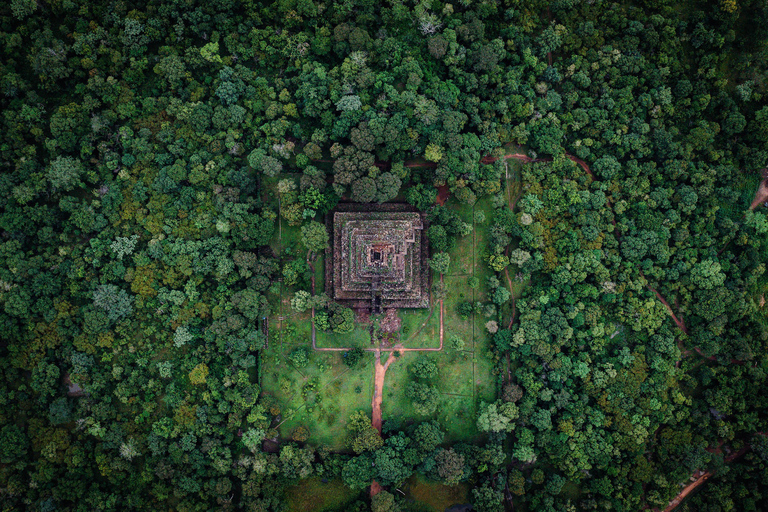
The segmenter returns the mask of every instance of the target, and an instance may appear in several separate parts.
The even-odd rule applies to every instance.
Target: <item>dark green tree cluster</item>
[[[284,486],[312,475],[341,479],[360,490],[374,479],[391,490],[417,471],[448,484],[470,480],[476,510],[500,510],[507,499],[533,510],[663,508],[695,470],[712,470],[715,475],[690,510],[756,509],[765,502],[766,360],[765,273],[768,220],[762,206],[749,207],[768,161],[768,109],[765,105],[768,56],[768,6],[758,0],[595,2],[523,0],[453,2],[342,0],[90,2],[14,0],[0,7],[0,405],[0,487],[8,510],[281,510]],[[380,202],[403,200],[428,213],[432,265],[447,271],[446,253],[473,228],[451,208],[436,205],[437,188],[467,206],[488,195],[496,198],[484,259],[493,273],[487,300],[505,316],[490,330],[501,398],[477,406],[481,443],[449,446],[433,422],[377,432],[370,427],[350,430],[355,456],[337,455],[304,444],[305,431],[275,446],[281,405],[260,391],[258,355],[267,343],[267,319],[284,286],[296,311],[316,310],[315,327],[342,334],[354,330],[354,313],[312,289],[313,263],[329,242],[322,219],[339,201]],[[526,146],[534,163],[524,163],[516,209],[500,193],[510,171],[509,145]],[[435,410],[432,369],[421,363],[413,368],[422,379],[409,390],[424,416]],[[511,278],[530,284],[513,303]],[[378,511],[398,505],[385,494],[372,503]],[[301,243],[282,242],[283,229],[301,233]],[[309,355],[295,351],[290,359],[300,367]]]

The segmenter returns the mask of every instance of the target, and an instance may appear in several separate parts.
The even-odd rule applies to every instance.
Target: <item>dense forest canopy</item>
[[[350,498],[325,509],[390,511],[422,509],[396,490],[415,474],[464,491],[475,510],[663,510],[692,478],[706,480],[678,509],[696,511],[763,510],[768,499],[768,331],[766,327],[768,155],[768,4],[757,0],[681,1],[406,0],[134,1],[12,0],[0,8],[0,506],[4,510],[300,510],[286,497],[319,478],[338,483]],[[292,410],[259,380],[277,345],[291,369],[324,364],[313,349],[315,328],[331,339],[350,340],[362,319],[316,289],[317,263],[329,244],[323,218],[341,203],[406,203],[427,214],[433,301],[442,330],[444,312],[457,319],[482,319],[475,358],[486,361],[493,400],[472,396],[472,439],[454,440],[440,416],[438,382],[447,374],[428,356],[400,355],[415,417],[385,417],[381,433],[371,426],[370,409],[337,419],[346,431],[343,450],[329,447],[303,426],[286,435],[279,427]],[[465,245],[479,242],[476,269],[461,289],[444,285]],[[286,308],[311,320],[313,337],[282,348],[298,327],[276,320]],[[367,345],[344,353],[342,362],[351,369],[371,358]],[[448,333],[445,346],[462,353],[470,340]],[[319,386],[309,379],[301,391],[310,408]]]

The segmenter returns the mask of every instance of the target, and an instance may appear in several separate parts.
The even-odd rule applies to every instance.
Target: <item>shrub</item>
[[[350,368],[353,368],[357,366],[363,358],[365,354],[364,350],[358,347],[356,347],[349,351],[343,353],[343,360],[344,364]]]
[[[427,379],[431,379],[437,376],[439,371],[437,366],[433,360],[427,357],[422,355],[414,363],[409,366],[409,371],[418,378]]]
[[[304,368],[308,366],[309,362],[309,350],[305,347],[298,347],[290,353],[288,357],[289,361],[297,368]]]

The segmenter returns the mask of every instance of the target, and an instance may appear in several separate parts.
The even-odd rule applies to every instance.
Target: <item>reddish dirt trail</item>
[[[683,488],[679,494],[670,502],[663,512],[670,512],[680,505],[685,498],[689,495],[697,488],[709,479],[714,474],[710,472],[698,471],[691,476],[696,479]],[[725,462],[729,463],[734,461],[746,454],[751,448],[748,444],[738,451],[724,458]],[[722,441],[719,446],[708,450],[712,453],[722,453]],[[756,435],[766,436],[768,433],[764,432],[757,432]]]
[[[375,353],[374,378],[374,390],[372,398],[372,425],[381,434],[382,417],[381,406],[383,398],[384,382],[386,372],[390,366],[396,359],[395,352],[414,351],[424,351],[428,350],[437,351],[442,350],[444,338],[444,328],[443,323],[444,307],[443,300],[439,300],[440,317],[439,336],[440,344],[438,348],[426,349],[404,349],[400,343],[389,349],[382,349],[379,347],[372,349]],[[388,358],[384,364],[381,363],[381,351],[389,350]],[[441,284],[444,284],[444,278],[441,273]]]
[[[386,362],[382,365],[381,360],[381,351],[377,350],[375,355],[374,374],[374,390],[372,398],[372,425],[381,435],[382,429],[382,416],[381,407],[383,399],[384,378],[387,370],[396,357],[394,351],[390,352]],[[371,485],[370,492],[370,496],[372,497],[379,493],[382,489],[379,483],[374,480]]]
[[[390,352],[386,361],[383,365],[381,362],[381,353],[378,349],[375,354],[374,377],[374,390],[372,398],[372,425],[381,435],[382,419],[381,405],[383,398],[383,391],[385,374],[389,367],[395,360],[396,357],[394,351]]]
[[[411,351],[442,350],[444,337],[444,327],[443,323],[444,307],[443,299],[439,301],[440,315],[440,320],[439,333],[440,345],[438,349],[405,349],[399,344],[391,349],[385,363],[381,364],[381,348],[372,349],[375,351],[374,376],[374,391],[372,397],[372,425],[381,435],[382,431],[382,413],[381,409],[383,398],[383,394],[385,378],[386,373],[389,367],[396,359],[395,351]],[[370,490],[370,496],[372,497],[379,493],[382,489],[379,483],[373,480]],[[444,282],[444,277],[442,273],[440,279],[442,285]]]
[[[646,288],[655,294],[659,300],[666,308],[669,314],[672,318],[675,323],[678,327],[683,333],[688,334],[687,328],[682,318],[678,318],[673,311],[670,305],[660,293],[656,290],[649,285],[651,284],[646,284]],[[648,281],[642,271],[640,271],[640,275],[647,281]]]
[[[688,484],[668,505],[662,512],[670,512],[676,508],[687,496],[712,476],[711,472],[700,472],[700,471],[692,475],[695,479],[692,483]]]
[[[753,200],[750,205],[749,210],[753,210],[760,205],[768,201],[768,168],[764,168],[762,171],[762,175],[763,179],[760,184],[756,192]]]
[[[753,210],[761,204],[765,203],[768,199],[768,181],[763,180],[760,184],[753,200],[750,205],[749,210]]]

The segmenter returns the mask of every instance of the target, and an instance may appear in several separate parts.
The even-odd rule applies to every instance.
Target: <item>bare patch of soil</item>
[[[446,184],[441,186],[437,187],[438,194],[436,198],[435,203],[441,206],[445,204],[450,195],[450,189]]]
[[[400,331],[402,321],[397,314],[397,308],[390,308],[386,310],[385,315],[380,323],[380,328],[382,333],[395,333]]]
[[[367,308],[354,308],[355,316],[355,323],[362,324],[366,325],[371,323],[370,316],[370,310]]]
[[[763,179],[760,184],[756,192],[753,200],[750,205],[749,210],[753,210],[762,204],[766,203],[768,200],[768,168],[762,170]]]

